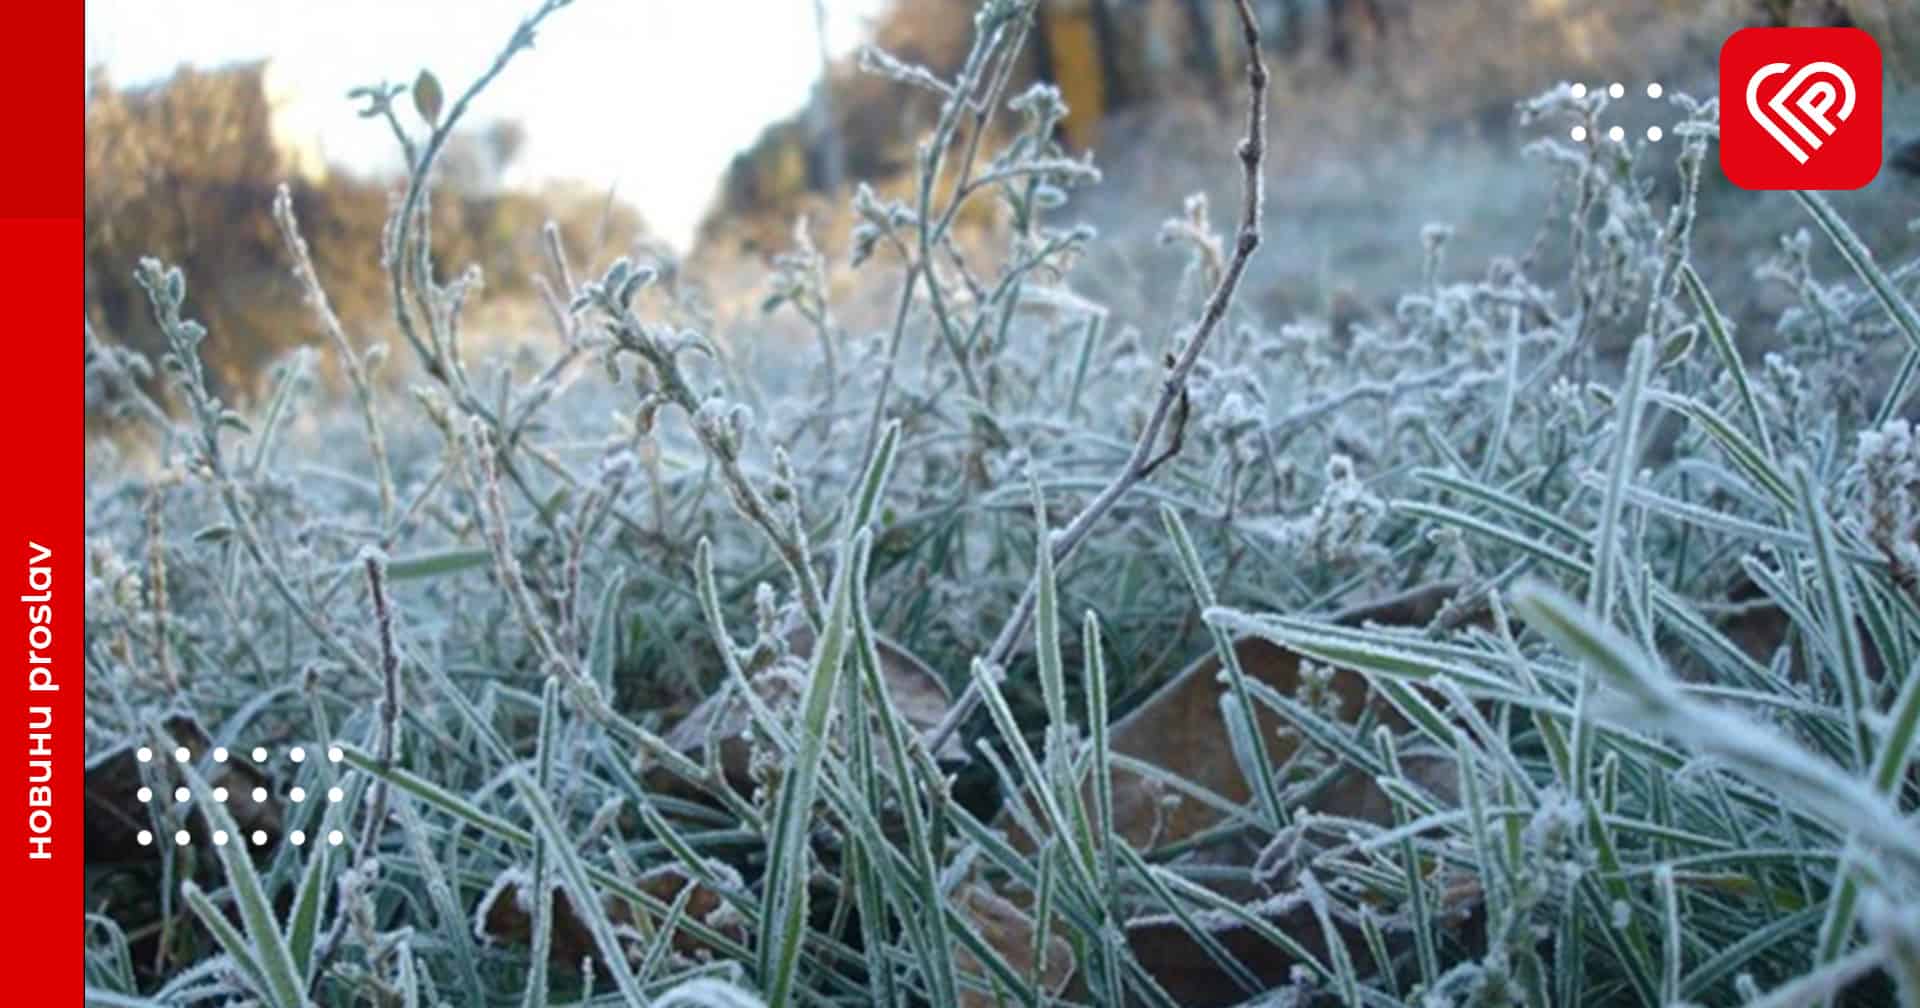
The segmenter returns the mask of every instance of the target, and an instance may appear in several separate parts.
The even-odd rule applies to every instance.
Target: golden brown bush
[[[163,343],[132,272],[142,256],[154,256],[181,267],[189,281],[189,314],[204,321],[211,334],[203,353],[216,380],[229,396],[251,392],[272,362],[297,346],[320,340],[269,212],[275,187],[286,182],[324,285],[351,337],[359,341],[389,340],[387,280],[380,267],[380,240],[397,182],[338,171],[303,173],[273,128],[264,62],[210,70],[184,68],[159,85],[121,90],[95,71],[86,112],[86,318],[101,333],[153,357]],[[518,150],[524,135],[516,123],[496,123],[455,138],[435,201],[433,227],[439,261],[454,269],[478,263],[493,295],[529,294],[541,225],[551,216],[573,248],[623,249],[646,232],[638,213],[604,193],[577,186],[553,186],[536,193],[506,190],[497,185],[498,168]]]
[[[1209,0],[1043,0],[1003,95],[1016,95],[1030,83],[1044,80],[1059,87],[1070,111],[1061,125],[1061,139],[1076,153],[1100,146],[1102,124],[1116,111],[1181,100],[1223,101],[1240,71],[1239,30],[1229,6]],[[786,246],[793,217],[804,212],[821,224],[826,244],[838,245],[833,203],[824,192],[830,139],[838,138],[846,182],[867,181],[884,194],[902,189],[914,163],[912,140],[932,126],[939,112],[936,95],[857,69],[851,59],[832,69],[827,83],[831,120],[804,109],[770,127],[730,165],[721,193],[702,224],[695,258],[711,266],[737,255],[764,257]],[[916,0],[894,4],[874,27],[874,45],[907,64],[924,66],[943,79],[953,76],[971,45],[975,0]],[[1257,0],[1256,7],[1287,28],[1279,40],[1291,45],[1305,38],[1347,60],[1355,45],[1383,37],[1405,11],[1382,0],[1362,0],[1319,6],[1292,0]]]

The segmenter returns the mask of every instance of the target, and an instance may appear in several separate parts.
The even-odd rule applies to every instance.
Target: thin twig
[[[170,696],[177,697],[180,691],[180,681],[173,662],[169,641],[172,620],[167,587],[167,571],[162,524],[162,499],[155,487],[149,491],[145,503],[148,544],[148,574],[149,602],[153,623],[153,644],[156,666]]]
[[[532,46],[536,28],[548,16],[572,0],[545,0],[541,7],[520,23],[508,45],[496,56],[491,64],[457,99],[443,120],[435,124],[425,147],[412,159],[409,184],[395,218],[389,253],[392,258],[390,291],[396,323],[430,375],[446,382],[452,378],[442,357],[421,340],[407,307],[406,279],[410,242],[418,240],[424,258],[431,244],[424,233],[409,234],[417,219],[423,233],[428,220],[421,212],[428,188],[431,167],[475,97],[498,77],[517,53]]]
[[[1005,24],[997,24],[978,33],[931,135],[918,179],[918,251],[900,247],[908,267],[895,316],[894,326],[862,447],[861,459],[870,458],[882,430],[898,358],[919,282],[924,278],[928,288],[928,297],[942,341],[954,359],[955,369],[971,395],[978,399],[977,382],[940,294],[938,280],[934,275],[933,249],[944,239],[957,215],[959,206],[971,194],[967,189],[980,144],[1014,61],[1010,55],[1000,71],[990,77],[978,105],[965,99],[992,67],[994,57],[1011,45],[1022,46],[1034,13],[1030,7],[1018,13],[1017,33],[1008,35]],[[931,224],[934,197],[945,155],[960,124],[961,113],[970,108],[974,111],[973,131],[965,148],[951,197],[937,224]]]
[[[810,626],[821,627],[825,612],[825,601],[802,524],[785,521],[748,476],[740,461],[741,445],[723,437],[714,425],[701,422],[702,401],[677,359],[678,350],[650,336],[644,323],[625,305],[603,293],[599,306],[611,317],[609,331],[620,348],[638,355],[647,363],[657,384],[656,394],[683,410],[697,439],[722,478],[723,484],[737,511],[761,530],[794,579],[802,611]]]
[[[1264,193],[1262,169],[1265,151],[1267,72],[1263,59],[1258,21],[1249,0],[1235,0],[1248,53],[1249,102],[1246,135],[1236,150],[1244,174],[1241,215],[1232,257],[1209,298],[1194,333],[1169,370],[1157,400],[1124,465],[1100,493],[1052,539],[1055,567],[1063,566],[1091,530],[1132,487],[1144,479],[1179,446],[1177,409],[1187,398],[1187,380],[1211,336],[1225,316],[1252,255],[1259,245]],[[1004,676],[1003,666],[1026,631],[1037,602],[1039,583],[1037,572],[983,660],[987,675]],[[971,682],[926,741],[928,750],[938,753],[981,702],[980,682]],[[1155,454],[1170,420],[1174,420],[1174,441],[1167,453]]]
[[[395,494],[383,431],[378,421],[364,355],[355,350],[332,306],[318,275],[307,243],[300,233],[289,188],[284,183],[277,189],[273,204],[273,214],[293,262],[293,270],[323,330],[335,346],[360,408],[367,435],[380,500],[382,524],[391,524],[395,507]]]
[[[390,767],[395,754],[399,696],[399,664],[393,629],[393,609],[387,590],[385,556],[369,550],[363,557],[375,618],[381,658],[382,697],[379,712],[379,734],[376,740],[376,755],[382,768]],[[372,785],[373,791],[355,854],[355,871],[372,856],[387,814],[389,796],[387,778],[379,775]],[[311,976],[316,991],[331,960],[339,947],[352,916],[343,910],[336,914],[335,921],[318,953]]]

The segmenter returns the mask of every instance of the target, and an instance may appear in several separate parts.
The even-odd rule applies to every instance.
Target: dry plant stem
[[[531,391],[509,412],[515,413],[503,439],[506,447],[516,446],[535,416],[558,393],[561,380],[568,368],[578,361],[589,348],[587,344],[571,339],[563,351],[546,367],[530,386]]]
[[[549,219],[542,229],[542,247],[556,276],[554,281],[536,272],[532,283],[548,312],[563,349],[530,385],[529,390],[509,412],[510,422],[504,438],[505,447],[514,447],[539,410],[545,406],[559,390],[559,384],[565,372],[593,346],[581,336],[565,303],[553,287],[556,280],[561,290],[574,290],[572,274],[556,223]]]
[[[717,465],[736,508],[762,532],[795,579],[802,608],[811,627],[820,628],[826,611],[821,587],[806,546],[791,536],[739,463],[737,446],[724,445],[701,423],[689,423],[709,458]],[[613,321],[613,334],[621,346],[639,355],[651,367],[663,398],[681,408],[690,419],[698,416],[702,404],[681,369],[671,349],[656,346],[631,311],[621,308]]]
[[[337,350],[359,406],[366,431],[380,499],[382,526],[391,524],[395,503],[393,484],[383,432],[377,420],[364,357],[351,345],[319,279],[306,242],[299,231],[289,188],[284,183],[277,188],[272,211],[293,262],[293,271],[326,334]]]
[[[174,424],[172,419],[136,381],[128,385],[123,391],[131,408],[139,413],[144,420],[161,433],[164,457],[170,450],[174,433]],[[85,351],[88,359],[110,353],[89,320],[84,326]]]
[[[1392,403],[1411,393],[1441,386],[1458,378],[1467,369],[1464,363],[1456,362],[1437,367],[1432,370],[1387,381],[1359,381],[1340,393],[1317,400],[1297,409],[1265,426],[1261,432],[1268,436],[1280,435],[1279,446],[1284,447],[1294,434],[1353,403],[1368,400]]]
[[[972,107],[973,121],[948,203],[935,235],[943,240],[950,237],[952,224],[961,206],[972,192],[986,184],[985,176],[976,177],[971,174],[992,118],[1010,81],[1033,24],[1034,14],[1031,8],[1018,17],[1017,32],[1001,49],[1003,56],[990,84],[980,101]]]
[[[439,357],[420,338],[406,304],[405,265],[409,239],[409,225],[422,210],[431,166],[474,98],[493,81],[520,50],[531,46],[534,32],[539,23],[571,0],[546,0],[540,8],[522,22],[509,44],[455,102],[430,135],[426,146],[413,161],[414,171],[396,221],[390,252],[395,258],[390,277],[396,323],[431,375],[444,381],[449,378]],[[412,146],[395,123],[395,131],[411,154]]]
[[[374,610],[381,658],[382,697],[379,712],[379,734],[376,741],[376,754],[382,767],[390,766],[394,757],[398,717],[398,654],[393,631],[393,609],[387,591],[384,558],[369,553],[363,560]],[[355,854],[355,870],[372,857],[379,834],[386,818],[389,795],[387,779],[382,777],[374,781],[371,798]],[[334,925],[325,937],[325,943],[319,948],[312,973],[312,984],[317,988],[348,927],[352,915],[343,912],[337,914]]]
[[[302,598],[286,572],[270,553],[249,509],[241,501],[239,488],[234,478],[214,455],[210,453],[206,455],[222,505],[233,523],[238,539],[267,582],[281,598],[290,612],[308,628],[325,648],[361,677],[370,677],[374,672],[356,651],[323,620],[311,598]],[[207,433],[210,445],[217,435]]]
[[[970,395],[978,399],[978,384],[946,310],[933,269],[933,249],[956,215],[957,203],[964,198],[966,178],[977,155],[979,139],[990,116],[1005,75],[989,80],[988,89],[976,113],[975,125],[955,187],[955,196],[936,227],[929,224],[943,156],[959,126],[962,111],[970,105],[964,96],[977,85],[996,53],[1004,48],[1008,40],[1005,25],[994,25],[990,34],[977,38],[954,87],[948,94],[939,119],[927,144],[918,182],[918,213],[919,249],[916,255],[902,248],[909,261],[890,343],[863,446],[862,459],[870,458],[879,437],[899,355],[918,284],[924,277],[943,341],[954,359],[956,368]],[[1032,16],[1029,11],[1021,16],[1024,21]]]
[[[153,643],[156,665],[170,695],[179,696],[180,683],[174,665],[169,644],[169,634],[171,622],[167,588],[167,571],[163,546],[161,499],[157,491],[150,491],[145,502],[148,540],[148,579],[153,618]]]
[[[495,451],[489,442],[483,423],[476,418],[467,444],[466,464],[461,470],[476,504],[479,526],[492,556],[495,572],[520,622],[543,662],[557,662],[567,667],[567,660],[549,632],[547,624],[533,598],[511,543],[511,521],[501,489]]]
[[[830,436],[832,415],[836,412],[839,389],[841,384],[837,345],[838,339],[829,295],[830,289],[824,257],[815,252],[813,256],[812,269],[815,284],[820,293],[820,302],[817,313],[810,316],[817,332],[827,386],[823,409],[829,425],[826,431]]]
[[[384,250],[389,274],[389,291],[395,322],[428,374],[447,389],[462,409],[485,420],[498,436],[500,451],[498,465],[526,498],[535,505],[536,515],[551,528],[551,521],[506,449],[515,443],[526,418],[512,428],[471,389],[460,357],[457,327],[465,286],[461,280],[443,288],[433,281],[429,203],[433,165],[474,99],[503,72],[515,55],[533,45],[536,28],[550,15],[573,0],[548,0],[520,23],[510,40],[481,75],[475,79],[431,130],[424,147],[416,148],[392,113],[390,100],[379,106],[407,154],[409,169],[408,188],[392,219]],[[424,340],[409,304],[410,295],[429,330]]]
[[[970,396],[980,398],[978,379],[972,372],[972,363],[959,340],[939,279],[935,274],[934,253],[939,237],[927,223],[934,211],[933,199],[945,153],[958,126],[960,110],[965,107],[965,89],[958,87],[948,99],[941,123],[923,164],[918,213],[918,273],[924,280],[929,305],[933,312],[942,341],[948,349]],[[1001,37],[1001,28],[995,27],[993,36],[977,65],[979,70],[970,69],[969,78],[976,78],[990,60]],[[911,297],[913,277],[909,277],[905,296]]]
[[[1123,467],[1052,541],[1055,564],[1062,567],[1093,528],[1132,487],[1179,448],[1181,434],[1176,413],[1186,401],[1187,380],[1215,329],[1224,318],[1250,258],[1259,245],[1263,203],[1263,165],[1265,150],[1265,110],[1268,76],[1262,55],[1259,25],[1249,0],[1234,0],[1247,50],[1249,90],[1247,132],[1237,151],[1244,175],[1240,220],[1233,255],[1210,296],[1195,331],[1162,383],[1160,394]],[[986,674],[999,677],[1032,616],[1039,588],[1037,572],[984,658]],[[938,752],[982,701],[978,681],[971,682],[927,740],[928,751]],[[1155,450],[1170,419],[1175,419],[1171,448],[1157,456]]]

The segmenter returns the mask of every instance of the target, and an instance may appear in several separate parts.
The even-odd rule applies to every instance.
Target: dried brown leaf
[[[476,913],[481,935],[495,942],[531,945],[533,887],[526,871],[515,869],[498,876]],[[737,943],[746,939],[741,921],[719,912],[725,905],[722,896],[704,884],[690,880],[681,865],[668,863],[646,872],[636,882],[636,887],[670,906],[689,884],[694,887],[683,912],[686,918],[703,922]],[[555,886],[552,896],[552,924],[549,960],[553,966],[574,971],[586,958],[600,955],[590,932],[563,888]],[[636,926],[636,912],[645,913],[623,900],[603,896],[603,909],[618,934],[629,942],[629,955],[642,952],[642,929]],[[707,944],[677,929],[669,939],[673,952],[687,958],[701,958],[713,952]]]
[[[1237,804],[1247,804],[1255,796],[1232,751],[1219,700],[1227,687],[1219,656],[1210,654],[1182,671],[1109,731],[1110,748]],[[1177,1002],[1184,1005],[1231,1004],[1247,996],[1177,919],[1155,917],[1130,922],[1126,936],[1136,958]],[[1335,668],[1321,687],[1304,682],[1302,657],[1262,638],[1236,640],[1233,651],[1244,674],[1283,695],[1295,697],[1321,690],[1316,702],[1333,717],[1352,723],[1366,713],[1397,732],[1409,728],[1406,719],[1357,672]],[[1318,956],[1325,955],[1325,934],[1314,912],[1293,895],[1292,865],[1261,863],[1257,840],[1251,838],[1211,843],[1184,856],[1183,863],[1253,869],[1258,882],[1210,884],[1221,895],[1248,906]],[[1111,774],[1115,834],[1141,850],[1191,839],[1223,823],[1226,813],[1191,798],[1169,803],[1167,790],[1152,779],[1116,765]],[[1348,769],[1315,795],[1308,813],[1389,824],[1394,806],[1370,775]],[[1287,983],[1294,961],[1239,920],[1200,915],[1213,937],[1266,985]],[[1455,596],[1455,585],[1436,585],[1341,613],[1333,621],[1345,625],[1425,626]],[[1443,800],[1454,800],[1457,770],[1445,755],[1405,754],[1402,765],[1410,777]],[[1270,759],[1277,765],[1293,756],[1301,741],[1279,715],[1258,704],[1257,723]],[[1462,920],[1478,906],[1478,886],[1468,878],[1447,889],[1446,912]],[[1009,809],[994,821],[1017,850],[1030,854],[1038,847]],[[1336,930],[1356,963],[1372,962],[1361,933],[1351,922],[1336,921]],[[1083,800],[1092,803],[1091,782],[1083,787]]]
[[[708,745],[719,744],[718,761],[728,785],[742,794],[751,793],[751,713],[730,683],[695,707],[663,736],[667,743],[689,757],[703,761]],[[952,704],[943,681],[927,665],[904,648],[884,638],[875,639],[883,679],[895,707],[923,739],[938,725]],[[812,633],[803,627],[788,632],[787,644],[791,658],[787,664],[748,672],[757,695],[776,711],[796,705],[805,689],[806,663],[813,645]],[[668,780],[664,770],[651,775],[649,784],[672,793],[686,794],[685,784]],[[961,752],[955,739],[938,756],[942,759],[958,759]],[[885,751],[885,740],[875,735],[875,751]],[[877,719],[869,731],[880,731]]]
[[[139,845],[135,838],[140,829],[152,828],[152,819],[137,792],[144,782],[136,753],[138,742],[130,741],[120,746],[89,757],[84,776],[84,842],[86,864],[99,865],[158,860],[162,845]],[[264,831],[276,845],[281,833],[282,811],[272,779],[242,759],[232,759],[213,765],[206,775],[210,786],[226,788],[231,795],[225,806],[243,832]],[[162,722],[169,738],[198,757],[213,748],[213,741],[191,716],[176,714]],[[186,783],[170,754],[150,764],[149,773],[161,783],[155,790],[169,791]],[[204,817],[196,810],[189,818],[188,829],[202,838],[209,832]],[[269,794],[265,802],[255,802],[252,791],[263,786]]]
[[[1218,655],[1209,654],[1185,669],[1109,730],[1111,751],[1151,764],[1238,805],[1254,797],[1233,753],[1218,701],[1226,688]],[[1115,831],[1136,847],[1145,848],[1184,840],[1221,823],[1224,814],[1198,801],[1184,800],[1167,808],[1165,790],[1146,777],[1115,766],[1112,777]],[[1233,644],[1242,672],[1285,696],[1296,696],[1302,687],[1301,657],[1262,638],[1244,638]],[[1340,624],[1424,625],[1454,593],[1451,585],[1440,585],[1348,611],[1337,617]],[[1363,675],[1344,669],[1335,669],[1328,684],[1328,701],[1338,719],[1355,721],[1365,709],[1397,732],[1407,726],[1403,716],[1374,692]],[[1372,818],[1390,813],[1373,782],[1356,773],[1327,791],[1328,810]],[[1258,724],[1270,758],[1278,764],[1292,756],[1299,742],[1278,714],[1256,703]],[[1019,850],[1030,853],[1036,846],[1005,810],[996,821]],[[1084,797],[1091,803],[1090,783]]]
[[[1071,946],[1056,928],[1049,933],[1042,961],[1036,963],[1034,954],[1036,922],[1029,914],[982,883],[970,881],[961,885],[954,893],[955,904],[987,944],[997,952],[1018,975],[1037,980],[1040,988],[1051,994],[1060,994],[1075,971],[1074,958]],[[955,963],[960,974],[984,977],[985,967],[964,945],[955,950]],[[968,988],[961,991],[960,1003],[967,1008],[986,1008],[997,1003],[987,991]]]
[[[1136,959],[1177,1003],[1192,1008],[1240,1003],[1249,996],[1213,959],[1183,923],[1171,916],[1153,916],[1130,921],[1126,928],[1128,945]],[[1289,983],[1295,962],[1237,919],[1203,911],[1195,915],[1201,926],[1267,989]],[[1292,938],[1323,963],[1327,961],[1328,949],[1321,923],[1303,897],[1289,896],[1254,906],[1254,912],[1268,924]],[[1463,876],[1443,888],[1435,918],[1450,923],[1456,932],[1471,929],[1480,908],[1481,896],[1477,880]],[[1349,958],[1365,973],[1373,958],[1362,931],[1353,922],[1336,919],[1336,930]],[[1411,944],[1411,933],[1401,930],[1388,932],[1388,954],[1396,955]]]

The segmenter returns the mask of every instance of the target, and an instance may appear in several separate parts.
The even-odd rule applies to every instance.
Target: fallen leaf
[[[1126,925],[1127,944],[1138,962],[1177,1003],[1190,1008],[1237,1004],[1259,991],[1243,991],[1180,920],[1170,915],[1135,918]],[[1295,962],[1237,918],[1211,911],[1194,912],[1195,922],[1258,981],[1263,991],[1290,983]],[[1249,909],[1264,922],[1296,941],[1319,961],[1327,963],[1328,949],[1324,928],[1302,894],[1293,892],[1250,905]],[[1463,876],[1443,886],[1434,917],[1448,921],[1456,932],[1471,932],[1481,905],[1481,893],[1476,879]],[[1357,922],[1336,918],[1336,932],[1350,960],[1364,972],[1373,955]],[[1390,955],[1395,955],[1412,944],[1411,931],[1383,926]]]
[[[514,868],[497,876],[475,913],[480,935],[496,942],[531,945],[533,886],[528,872]],[[690,880],[682,865],[668,862],[645,873],[635,881],[636,887],[670,906],[689,884],[694,887],[684,909],[684,917],[707,925],[734,942],[745,942],[744,922],[725,911],[724,897],[705,884]],[[556,884],[553,890],[549,961],[553,966],[576,971],[585,958],[602,958],[587,926],[573,906],[565,890]],[[631,956],[644,952],[646,933],[663,922],[648,920],[646,929],[636,926],[636,909],[625,900],[602,896],[603,910]],[[688,959],[701,959],[714,954],[710,945],[677,928],[669,939],[672,951]]]
[[[1235,804],[1246,804],[1254,795],[1232,751],[1219,700],[1227,687],[1218,655],[1210,653],[1181,672],[1108,730],[1111,751],[1148,763]],[[1201,801],[1186,799],[1167,807],[1167,791],[1149,778],[1117,766],[1111,773],[1115,831],[1139,849],[1182,841],[1220,824],[1226,815]],[[1302,684],[1300,656],[1262,638],[1236,640],[1233,647],[1243,673],[1285,696],[1296,696]],[[1334,619],[1341,624],[1424,625],[1452,595],[1452,586],[1436,586],[1344,612]],[[1334,716],[1349,723],[1370,709],[1382,723],[1398,731],[1408,727],[1403,715],[1373,692],[1364,676],[1346,669],[1334,669],[1327,686]],[[1331,788],[1323,800],[1360,812],[1390,813],[1372,782],[1357,774]],[[1299,741],[1278,713],[1256,702],[1258,725],[1270,759],[1277,764],[1292,756]],[[1006,831],[1015,848],[1030,854],[1037,846],[1005,809],[994,822]],[[1091,802],[1090,781],[1083,796]]]
[[[1210,653],[1178,674],[1109,730],[1110,748],[1239,806],[1255,797],[1230,744],[1220,700],[1228,688],[1218,656]],[[1275,858],[1270,847],[1249,832],[1239,839],[1210,843],[1182,856],[1181,865],[1250,869],[1243,872],[1206,873],[1212,890],[1255,911],[1317,956],[1325,956],[1326,933],[1299,891],[1293,871],[1303,865]],[[1249,996],[1176,918],[1146,917],[1127,923],[1127,940],[1140,964],[1181,1005],[1231,1005]],[[1336,668],[1318,685],[1306,683],[1301,656],[1262,638],[1235,640],[1233,651],[1244,674],[1287,697],[1320,690],[1319,707],[1337,720],[1353,723],[1365,713],[1399,733],[1410,725],[1358,672]],[[1227,813],[1191,797],[1169,803],[1169,789],[1146,776],[1116,765],[1110,774],[1115,834],[1142,851],[1190,839],[1224,823]],[[1369,774],[1348,768],[1315,794],[1307,814],[1391,824],[1393,803]],[[1267,987],[1288,982],[1294,961],[1235,917],[1203,914],[1199,918],[1215,939]],[[1453,585],[1437,585],[1343,612],[1330,620],[1343,625],[1425,626],[1456,593]],[[1457,765],[1445,755],[1409,751],[1401,756],[1406,773],[1442,801],[1455,800]],[[1270,760],[1277,765],[1294,756],[1301,740],[1280,715],[1258,702],[1256,720]],[[1462,921],[1479,905],[1477,883],[1468,879],[1447,885],[1445,910]],[[1038,847],[1009,804],[994,821],[1018,851],[1032,855]],[[1373,961],[1357,926],[1336,920],[1336,931],[1358,964]],[[1037,809],[1023,796],[1028,818],[1039,822]],[[1083,800],[1092,805],[1091,781],[1082,787]],[[1237,877],[1250,881],[1229,884],[1218,879]]]
[[[148,765],[148,777],[143,777],[134,742],[90,756],[84,772],[84,858],[89,866],[159,860],[162,844],[140,845],[135,838],[140,829],[155,829],[148,805],[140,800],[137,793],[147,779],[155,779],[154,790],[166,793],[186,783],[170,753]],[[275,845],[280,837],[282,812],[272,780],[244,760],[232,759],[211,766],[206,775],[210,786],[226,788],[230,795],[226,807],[244,834],[262,830]],[[198,757],[213,748],[214,742],[192,717],[177,713],[161,723],[169,738]],[[203,815],[196,810],[188,817],[188,831],[203,838],[209,830]],[[252,792],[259,787],[267,788],[268,800],[256,803]]]
[[[1035,962],[1035,919],[1026,912],[979,881],[967,881],[955,890],[952,898],[959,912],[969,920],[982,939],[1021,977],[1035,979],[1046,993],[1058,995],[1075,972],[1072,948],[1057,929],[1049,933],[1041,962]],[[955,967],[963,975],[972,975],[986,982],[986,968],[964,944],[955,949]],[[999,1003],[988,990],[962,987],[960,1003],[967,1008],[985,1008]]]
[[[730,682],[692,709],[663,738],[673,748],[698,761],[704,761],[708,746],[718,744],[718,762],[727,784],[742,795],[751,793],[751,711],[736,694],[736,686]],[[951,708],[951,699],[942,680],[926,664],[900,646],[884,638],[876,638],[881,674],[894,706],[924,741]],[[785,663],[747,671],[756,695],[776,712],[797,705],[805,687],[813,641],[811,631],[802,626],[787,633],[789,657]],[[663,769],[650,773],[648,784],[665,793],[686,794],[686,787]],[[943,760],[959,760],[962,752],[957,739],[950,739],[937,756]],[[872,726],[876,752],[886,751],[878,720]]]

